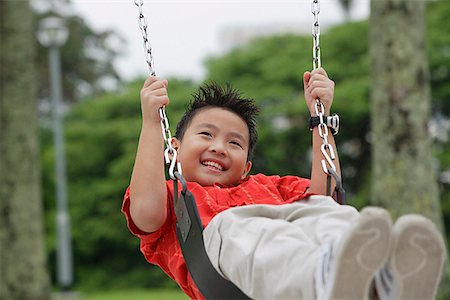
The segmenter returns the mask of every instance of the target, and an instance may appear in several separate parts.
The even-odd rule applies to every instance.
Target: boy
[[[212,84],[202,87],[177,127],[173,145],[177,151],[189,189],[195,196],[200,216],[205,228],[204,235],[205,247],[213,265],[220,274],[235,283],[249,297],[257,299],[365,299],[375,276],[378,294],[385,299],[431,299],[435,295],[445,257],[444,245],[442,239],[432,223],[422,217],[414,215],[400,218],[392,229],[390,215],[382,208],[367,208],[358,213],[353,207],[336,204],[330,197],[318,196],[325,194],[326,176],[322,170],[320,147],[322,143],[317,127],[312,129],[313,155],[311,180],[290,176],[283,177],[259,175],[249,176],[252,152],[257,139],[256,126],[257,108],[250,99],[246,99],[230,87],[224,88]],[[142,126],[130,187],[126,193],[122,209],[127,218],[129,229],[141,239],[141,250],[148,261],[161,267],[192,299],[203,299],[188,273],[176,238],[172,183],[166,182],[162,155],[164,146],[160,123],[159,108],[169,104],[166,81],[149,76],[141,90]],[[325,110],[324,114],[329,116],[334,94],[334,84],[323,69],[304,73],[305,97],[311,116],[315,116],[315,99],[320,98]],[[329,135],[329,143],[336,149],[333,137]],[[336,166],[339,173],[339,163],[336,159]]]

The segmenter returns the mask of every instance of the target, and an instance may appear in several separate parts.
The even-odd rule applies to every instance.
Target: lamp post
[[[67,196],[66,171],[66,166],[64,148],[64,141],[62,121],[62,86],[61,81],[60,48],[66,41],[68,36],[68,31],[62,19],[52,16],[42,20],[39,27],[37,35],[38,41],[45,47],[49,47],[49,60],[50,80],[52,107],[53,129],[55,153],[55,174],[57,206],[57,216],[56,220],[57,234],[57,282],[63,290],[68,290],[73,282],[73,273],[72,250],[70,230],[70,219],[68,211]]]

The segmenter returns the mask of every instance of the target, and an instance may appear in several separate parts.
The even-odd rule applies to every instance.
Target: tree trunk
[[[442,228],[442,222],[435,168],[433,162],[430,139],[427,128],[427,123],[430,117],[430,105],[431,101],[428,64],[426,54],[424,1],[392,0],[372,1],[371,9],[370,40],[372,75],[372,116],[374,183],[372,200],[374,204],[389,208],[395,216],[413,212],[422,214],[430,218]]]
[[[33,18],[28,1],[0,1],[0,26],[1,34],[0,69],[0,89],[1,93],[0,102],[0,245],[1,249],[0,258],[0,299],[50,299],[50,285],[49,278],[46,268],[46,256],[44,238],[41,187],[38,125],[37,124],[37,111],[36,76],[33,68],[34,52],[34,30],[32,20]]]
[[[432,154],[431,139],[428,133],[427,124],[431,114],[430,80],[426,50],[425,27],[425,1],[395,0],[377,0],[371,2],[370,33],[370,49],[372,85],[371,91],[373,146],[373,175],[372,204],[388,208],[391,212],[394,218],[407,213],[419,213],[429,218],[443,231],[443,226],[436,172]]]

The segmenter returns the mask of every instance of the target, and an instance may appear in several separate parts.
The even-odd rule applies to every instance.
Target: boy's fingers
[[[156,89],[152,91],[152,94],[157,95],[155,96],[167,95],[167,89],[165,87],[161,87],[161,88]]]
[[[325,76],[328,77],[328,75],[324,68],[321,67],[321,68],[316,69],[311,72],[314,74],[320,74]]]
[[[328,88],[316,87],[318,88],[313,89],[311,93],[313,97],[320,98],[328,97],[330,93]]]
[[[170,102],[169,97],[166,95],[162,95],[157,97],[158,101],[162,104],[162,106],[168,105]]]
[[[143,87],[145,88],[149,86],[154,82],[158,80],[159,79],[155,76],[152,75],[148,77],[145,81]]]
[[[162,90],[167,91],[167,87],[168,83],[167,80],[159,80],[159,79],[155,81],[151,83],[152,84],[148,87],[153,90],[164,89]]]
[[[308,86],[309,82],[311,78],[311,73],[307,71],[305,73],[304,71],[303,77],[304,89],[306,90]]]
[[[159,87],[163,87],[167,89],[168,87],[168,80],[161,80],[157,77],[152,75],[145,80],[143,88],[146,88],[151,86],[151,85],[157,82],[159,82],[160,86]],[[155,84],[154,89],[159,88],[157,87],[159,86]]]

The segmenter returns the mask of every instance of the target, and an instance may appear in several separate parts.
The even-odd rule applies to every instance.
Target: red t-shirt
[[[194,195],[203,225],[206,227],[214,216],[228,208],[254,204],[265,204],[280,205],[304,199],[312,194],[306,193],[310,184],[310,180],[292,176],[268,176],[259,174],[253,176],[249,176],[239,185],[235,187],[222,187],[218,185],[204,187],[194,182],[188,182],[188,188]],[[130,205],[129,187],[125,193],[122,210],[126,217],[130,231],[141,239],[140,249],[149,263],[157,265],[175,281],[191,299],[204,299],[189,274],[176,236],[176,219],[173,207],[173,185],[170,179],[166,183],[168,195],[167,208],[168,212],[166,221],[160,229],[152,233],[143,232],[136,226],[131,218],[129,209]]]

